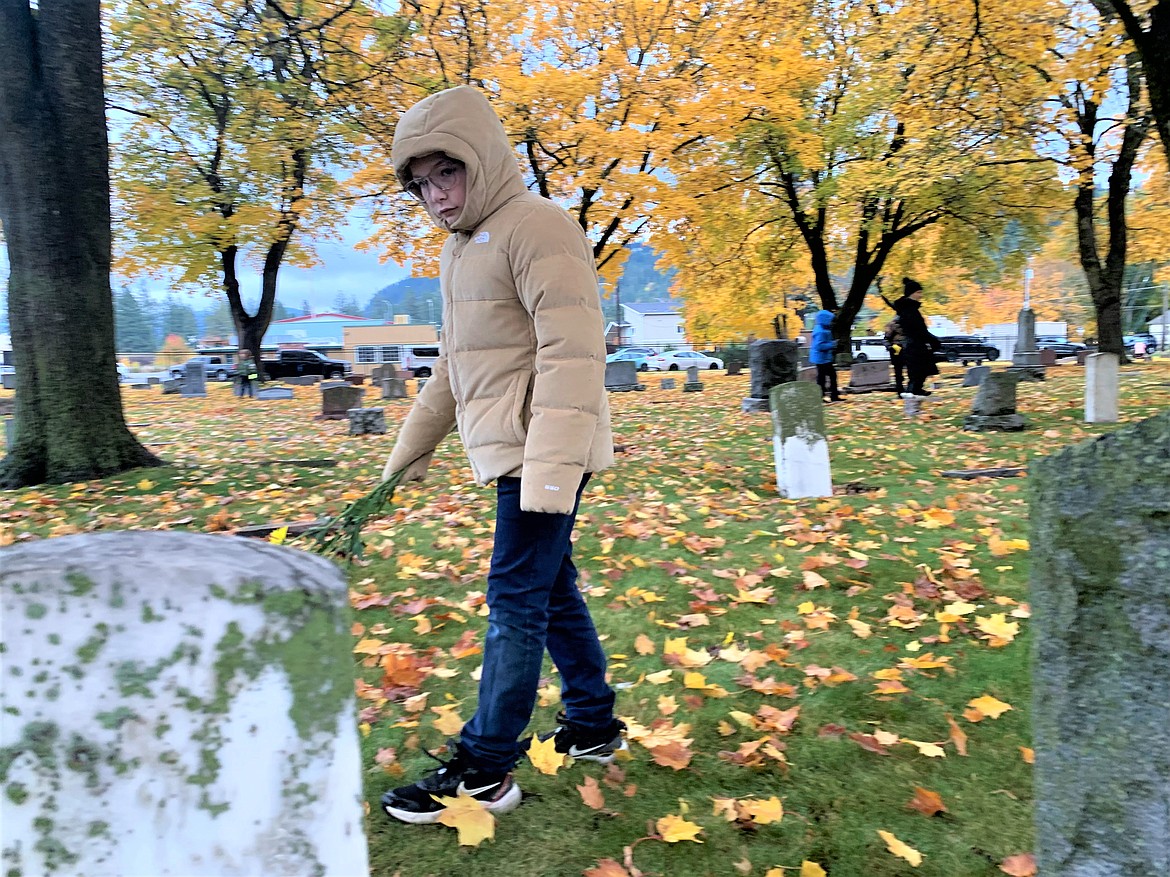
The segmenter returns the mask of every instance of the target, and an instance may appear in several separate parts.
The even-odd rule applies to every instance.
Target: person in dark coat
[[[834,315],[831,311],[821,310],[814,316],[814,327],[812,333],[809,360],[817,369],[817,381],[827,402],[835,402],[844,401],[838,390],[838,382],[834,361],[837,343],[832,334],[831,327]]]
[[[907,372],[906,394],[922,397],[932,395],[925,387],[925,382],[928,377],[939,374],[933,353],[941,346],[938,338],[929,332],[921,310],[923,287],[918,282],[908,278],[903,278],[904,294],[891,305],[897,314],[904,341],[902,356]]]

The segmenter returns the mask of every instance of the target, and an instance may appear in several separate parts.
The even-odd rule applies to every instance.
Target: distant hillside
[[[385,317],[387,313],[408,314],[414,322],[433,322],[440,319],[441,309],[440,284],[438,278],[407,278],[384,287],[373,295],[364,309],[364,316],[379,318]],[[674,278],[674,271],[665,274],[655,269],[654,264],[659,255],[650,247],[640,244],[630,246],[630,253],[619,280],[622,303],[629,304],[637,302],[662,301],[670,299],[670,287]],[[603,297],[602,306],[608,320],[616,319],[617,298],[612,289],[607,289],[608,297]]]

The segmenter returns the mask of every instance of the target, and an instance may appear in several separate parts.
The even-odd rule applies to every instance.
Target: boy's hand
[[[418,481],[423,482],[434,453],[428,453],[419,458],[406,466],[402,479],[402,483]],[[397,469],[391,468],[389,459],[382,472],[381,481],[388,481]]]

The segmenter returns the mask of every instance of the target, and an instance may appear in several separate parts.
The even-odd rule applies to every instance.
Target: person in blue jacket
[[[809,362],[817,367],[817,382],[828,402],[837,402],[844,401],[838,390],[838,381],[834,361],[837,343],[832,334],[831,327],[835,315],[829,310],[821,310],[814,316],[814,327],[812,333]]]

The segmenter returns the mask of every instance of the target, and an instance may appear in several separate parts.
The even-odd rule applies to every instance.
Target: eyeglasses
[[[441,166],[438,170],[427,176],[412,179],[405,187],[405,191],[417,200],[425,200],[426,194],[432,188],[441,191],[450,191],[461,179],[466,170],[462,165],[450,164]]]

